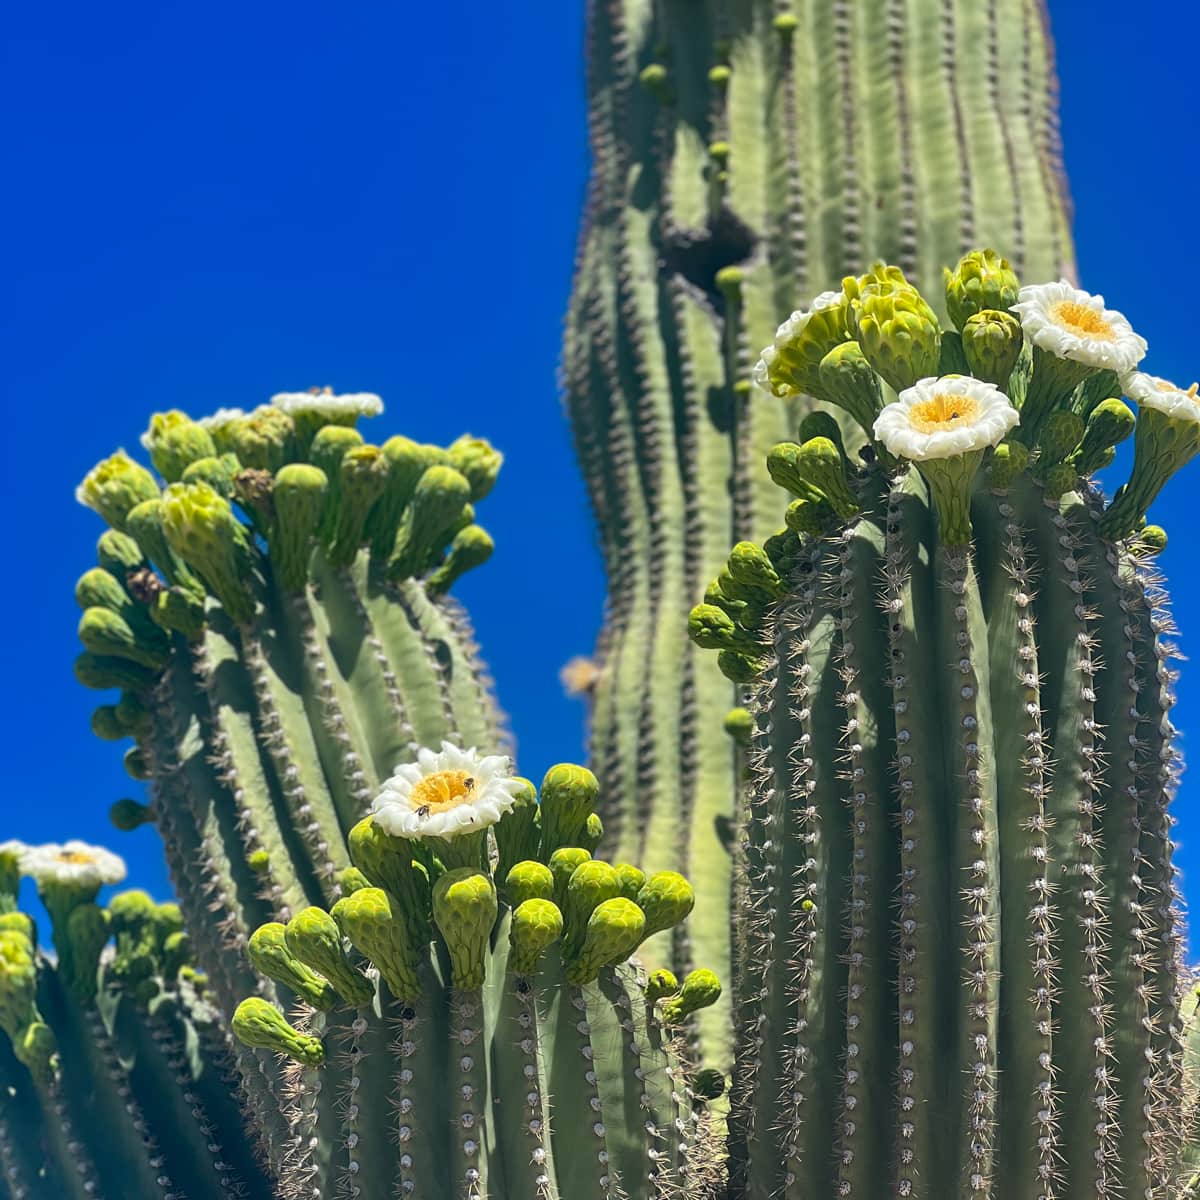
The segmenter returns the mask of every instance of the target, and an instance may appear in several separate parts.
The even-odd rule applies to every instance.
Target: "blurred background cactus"
[[[1015,0],[987,4],[761,0],[644,6],[596,1],[589,4],[588,77],[592,171],[563,355],[567,405],[605,556],[610,602],[589,689],[593,762],[610,795],[629,807],[604,813],[612,853],[704,876],[710,894],[729,886],[729,829],[739,769],[738,746],[714,736],[735,695],[710,658],[688,650],[684,618],[738,539],[767,537],[777,526],[777,499],[761,464],[770,446],[794,434],[809,400],[751,398],[749,369],[782,315],[883,256],[939,298],[942,267],[979,241],[999,246],[1019,270],[1041,278],[1073,274],[1069,205],[1062,173],[1053,56],[1041,4]],[[729,960],[728,922],[715,904],[697,916],[687,935],[705,962]],[[705,1019],[704,1038],[718,1061],[729,1054],[729,1010],[722,1005]],[[694,951],[678,939],[670,958],[686,968]]]

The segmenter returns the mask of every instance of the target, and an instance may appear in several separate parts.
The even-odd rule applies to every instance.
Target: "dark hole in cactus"
[[[703,293],[715,312],[724,316],[726,301],[716,285],[716,275],[724,268],[744,262],[753,255],[758,240],[749,227],[730,211],[724,208],[709,226],[702,230],[676,230],[663,241],[662,264],[667,271],[679,275]]]
[[[708,388],[706,405],[709,419],[714,429],[723,434],[728,434],[732,432],[735,424],[735,404],[730,391],[726,388],[715,388]]]
[[[453,652],[450,646],[445,640],[435,639],[431,647],[433,655],[440,669],[446,674],[448,679],[452,677],[454,662]]]

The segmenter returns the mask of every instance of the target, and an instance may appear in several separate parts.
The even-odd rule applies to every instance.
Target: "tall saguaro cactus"
[[[721,833],[736,791],[736,751],[715,734],[734,694],[714,666],[683,645],[684,614],[719,568],[732,540],[768,535],[778,524],[774,490],[761,465],[769,447],[794,431],[804,402],[749,399],[750,352],[769,341],[780,314],[882,256],[899,264],[918,284],[937,284],[942,266],[977,241],[996,245],[1021,270],[1043,278],[1071,274],[1072,258],[1056,116],[1056,83],[1044,5],[1038,0],[593,0],[589,7],[589,119],[593,167],[563,356],[567,403],[607,562],[610,602],[592,697],[591,751],[607,792],[628,806],[604,815],[619,856],[704,874],[714,897],[730,877]],[[689,933],[704,961],[721,962],[730,952],[724,905],[697,912]],[[718,1008],[703,1016],[711,1046],[728,1045],[728,1011]],[[678,966],[688,966],[691,950],[680,941],[674,946]]]

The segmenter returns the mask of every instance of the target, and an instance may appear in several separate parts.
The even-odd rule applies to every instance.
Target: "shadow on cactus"
[[[715,1182],[716,1161],[703,1101],[720,1093],[720,1080],[707,1073],[693,1089],[678,1036],[690,1014],[715,1002],[721,990],[713,973],[697,969],[680,984],[666,971],[646,978],[626,962],[646,937],[675,927],[692,909],[694,893],[682,876],[595,861],[580,841],[594,845],[600,833],[588,824],[600,788],[590,771],[566,764],[550,769],[538,798],[531,784],[508,774],[506,761],[443,745],[442,752],[422,751],[417,766],[400,768],[348,839],[355,865],[341,874],[344,895],[327,910],[316,905],[254,931],[247,946],[252,963],[296,999],[292,1021],[260,996],[247,997],[233,1014],[233,1032],[243,1043],[293,1059],[286,1077],[288,1150],[280,1171],[283,1195],[304,1196],[548,1197],[666,1196]]]
[[[273,1188],[254,1156],[236,1094],[236,1074],[229,1036],[208,996],[205,977],[192,967],[189,942],[176,904],[156,904],[142,891],[120,892],[104,907],[95,902],[101,886],[124,879],[124,864],[112,853],[77,842],[33,848],[9,841],[0,846],[0,1031],[0,1080],[4,1118],[0,1125],[0,1177],[11,1200],[39,1200],[44,1197],[132,1196],[172,1200],[272,1196]],[[35,922],[16,908],[17,883],[21,874],[33,876],[51,918],[54,956],[38,949]]]
[[[1162,484],[1200,448],[1200,405],[1195,394],[1136,371],[1147,345],[1102,299],[1060,283],[1021,288],[1007,263],[989,251],[968,254],[946,280],[950,331],[897,268],[880,265],[788,319],[760,360],[755,381],[776,395],[810,394],[862,432],[853,455],[828,409],[806,418],[799,442],[777,445],[767,459],[772,478],[792,496],[784,529],[761,545],[741,542],[689,621],[692,634],[746,690],[747,712],[730,717],[747,746],[750,780],[742,811],[736,907],[738,1048],[730,1105],[733,1196],[1059,1197],[1163,1194],[1179,1177],[1188,1104],[1183,1083],[1182,950],[1168,812],[1179,766],[1172,742],[1169,618],[1152,559],[1166,538],[1144,515]],[[1092,477],[1132,433],[1133,472],[1109,504]]]

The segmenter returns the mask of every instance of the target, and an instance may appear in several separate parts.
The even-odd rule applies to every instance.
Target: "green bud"
[[[728,570],[736,582],[746,588],[757,590],[774,599],[782,597],[787,590],[763,548],[754,542],[742,541],[735,545],[728,559]]]
[[[118,718],[115,705],[102,705],[93,710],[90,723],[92,733],[102,740],[111,741],[122,740],[130,735]]]
[[[858,506],[846,484],[843,461],[832,441],[822,438],[814,438],[803,445],[787,442],[778,444],[770,450],[767,460],[768,472],[774,482],[799,498],[811,501],[826,501],[844,520],[858,511]],[[826,492],[822,483],[833,489],[833,496]]]
[[[365,526],[370,510],[383,493],[387,481],[388,463],[381,450],[374,446],[359,446],[348,450],[341,460],[339,471],[340,475],[336,499],[336,511],[329,554],[329,562],[335,566],[345,566],[352,562],[365,538]]]
[[[246,857],[246,862],[248,867],[257,874],[266,874],[270,868],[270,855],[268,851],[262,848],[251,851]]]
[[[834,442],[840,454],[846,455],[841,427],[832,415],[822,410],[814,410],[806,415],[799,424],[797,441],[801,444],[815,437],[824,437]],[[844,343],[842,347],[836,348],[832,353],[836,353],[845,347],[854,347],[855,343]]]
[[[598,848],[603,838],[604,831],[603,822],[597,813],[591,813],[585,822],[583,831],[580,838],[581,847],[592,853]]]
[[[286,1055],[307,1066],[321,1066],[324,1061],[324,1050],[319,1038],[303,1034],[290,1025],[281,1013],[264,999],[252,997],[242,1001],[234,1012],[231,1022],[232,1031],[239,1041],[250,1047],[266,1049]]]
[[[370,982],[351,964],[344,951],[340,931],[332,916],[321,908],[311,906],[294,915],[285,927],[285,940],[287,948],[295,958],[325,977],[346,1002],[356,1007],[367,1005],[373,1000],[374,990]]]
[[[87,650],[96,655],[124,658],[155,671],[163,667],[169,656],[169,646],[160,630],[155,629],[156,638],[140,638],[122,616],[108,608],[92,607],[84,611],[78,626],[78,635]]]
[[[70,953],[62,956],[63,965],[68,967],[65,981],[75,996],[84,1003],[94,1000],[98,989],[97,974],[101,952],[109,937],[110,915],[94,903],[88,902],[79,905],[72,910],[66,922],[66,935]]]
[[[477,524],[470,524],[458,532],[453,538],[446,560],[427,577],[426,586],[429,593],[435,595],[444,593],[466,572],[485,563],[493,553],[494,543],[487,531]]]
[[[645,989],[645,993],[647,1005],[651,1008],[661,999],[675,995],[679,990],[679,984],[673,972],[666,968],[656,970],[650,973]]]
[[[1139,531],[1137,538],[1131,545],[1131,550],[1139,556],[1150,556],[1158,554],[1165,550],[1167,543],[1167,533],[1161,526],[1148,524]]]
[[[822,400],[827,399],[821,386],[820,363],[832,350],[853,337],[849,327],[849,304],[845,295],[829,292],[816,298],[811,309],[794,312],[778,329],[772,345],[764,350],[755,372],[755,381],[762,387],[779,397],[807,394]]]
[[[1108,398],[1097,404],[1088,416],[1080,443],[1072,458],[1073,465],[1080,475],[1088,477],[1108,464],[1104,461],[1109,452],[1133,433],[1136,421],[1133,413],[1128,406],[1118,399]]]
[[[12,1039],[31,1020],[35,1012],[35,1002],[37,971],[32,942],[26,934],[16,929],[0,929],[0,1026]]]
[[[692,1081],[692,1092],[696,1098],[707,1101],[716,1100],[724,1094],[726,1086],[725,1076],[718,1070],[714,1068],[704,1068],[697,1072]]]
[[[1006,389],[1023,347],[1023,333],[1019,320],[1009,312],[985,310],[973,314],[962,329],[962,350],[967,368],[974,377],[992,383],[1002,390]]]
[[[413,859],[411,843],[405,839],[390,836],[379,827],[371,815],[359,821],[351,830],[347,838],[352,862],[372,884],[385,890],[397,900],[415,938],[423,942],[427,938],[430,903],[429,881],[424,869]]]
[[[818,367],[817,380],[822,398],[849,414],[871,439],[874,422],[883,406],[882,384],[879,375],[867,360],[857,342],[847,341],[834,347],[821,359]],[[815,430],[807,434],[801,425],[801,441],[813,436],[828,436],[841,447],[841,442],[823,430]]]
[[[312,464],[324,473],[328,481],[328,496],[318,536],[327,543],[332,539],[340,506],[339,497],[341,482],[341,462],[350,451],[364,446],[364,439],[356,429],[338,424],[320,427],[313,440],[309,454]]]
[[[319,467],[293,462],[281,468],[276,475],[272,496],[276,515],[270,538],[271,563],[281,586],[290,591],[300,591],[306,586],[313,541],[324,516],[328,486],[326,474]]]
[[[727,65],[720,64],[711,68],[708,74],[708,80],[710,84],[717,88],[722,89],[726,87],[732,75],[731,69]]]
[[[291,417],[276,407],[265,405],[254,410],[250,415],[232,422],[227,432],[229,447],[236,456],[242,467],[263,470],[274,474],[295,456],[297,448],[295,423]]]
[[[800,540],[791,529],[785,528],[765,539],[763,545],[764,551],[781,577],[786,576],[791,569],[795,556],[800,551]],[[831,519],[833,510],[828,510]]]
[[[77,679],[83,686],[97,690],[116,688],[142,690],[151,687],[155,681],[156,672],[122,657],[101,656],[90,652],[84,652],[77,656],[74,662],[74,670]]]
[[[121,725],[132,734],[148,731],[151,721],[150,711],[140,696],[133,692],[125,691],[121,696],[116,706],[116,716]]]
[[[498,860],[495,875],[497,879],[506,881],[513,868],[527,860],[537,858],[541,836],[540,823],[536,792],[532,783],[528,780],[520,779],[521,788],[515,796],[513,807],[507,811],[493,828],[493,832],[498,850]]]
[[[336,880],[343,894],[348,895],[362,889],[372,887],[371,882],[363,872],[354,866],[347,866],[336,873]]]
[[[982,249],[965,254],[953,271],[945,270],[947,312],[956,327],[964,333],[971,317],[987,310],[1006,312],[1017,302],[1020,284],[1010,264],[994,250]]]
[[[434,466],[425,471],[415,489],[411,501],[402,515],[393,550],[387,566],[388,577],[394,581],[420,574],[452,534],[470,497],[470,484],[459,472],[448,466]]]
[[[162,956],[162,973],[164,978],[172,982],[191,958],[191,947],[189,935],[181,930],[169,934],[164,940]]]
[[[234,480],[242,468],[236,456],[230,453],[197,459],[187,466],[178,480],[184,483],[205,482],[226,499],[232,499],[234,492]]]
[[[749,683],[759,676],[765,668],[767,660],[763,657],[746,654],[732,650],[721,650],[718,655],[718,668],[725,677],[735,683]]]
[[[123,757],[123,766],[127,774],[132,778],[140,782],[149,782],[153,777],[153,772],[146,756],[139,747],[131,747]]]
[[[536,972],[538,960],[544,951],[561,936],[564,924],[563,917],[557,906],[545,898],[531,897],[518,904],[513,911],[509,930],[510,948],[508,971],[525,977]]]
[[[13,1038],[13,1048],[16,1058],[23,1063],[35,1080],[43,1087],[50,1087],[58,1078],[59,1058],[56,1038],[50,1027],[41,1021],[34,1021]]]
[[[470,867],[463,867],[442,873],[433,888],[433,909],[434,919],[445,941],[450,955],[452,982],[455,989],[468,991],[479,989],[483,985],[489,938],[498,913],[496,890],[489,876]]]
[[[787,12],[776,14],[772,23],[773,28],[782,40],[788,40],[794,35],[799,25],[799,20],[794,13]]]
[[[138,503],[159,496],[159,487],[150,472],[130,458],[121,450],[97,464],[87,475],[76,491],[76,500],[95,511],[116,530],[123,531],[128,514]]]
[[[178,632],[189,641],[197,640],[205,629],[205,611],[203,602],[190,592],[179,588],[168,588],[160,591],[155,598],[150,614],[156,625],[168,632]]]
[[[195,591],[198,598],[203,598],[204,592],[203,585],[194,577],[171,547],[164,527],[165,509],[161,497],[138,504],[128,515],[126,525],[128,531],[135,539],[144,557],[156,565],[170,584],[183,586]],[[180,484],[171,486],[183,487],[192,486]]]
[[[566,935],[565,940],[567,957],[574,957],[582,944],[588,921],[593,911],[599,904],[620,895],[620,884],[618,875],[612,866],[603,862],[593,860],[581,863],[575,870],[568,881],[563,908]]]
[[[503,462],[503,455],[483,439],[464,434],[448,446],[448,461],[450,466],[466,478],[470,487],[470,499],[476,503],[486,497],[491,491]]]
[[[585,767],[572,764],[559,764],[550,768],[543,780],[541,791],[542,858],[546,859],[559,848],[577,845],[588,815],[595,809],[599,794],[599,783],[595,775]]]
[[[836,514],[826,500],[797,499],[790,504],[785,513],[785,521],[789,530],[795,534],[815,538],[823,537],[836,522]]]
[[[614,866],[617,875],[620,895],[635,902],[638,894],[645,883],[646,877],[644,872],[639,868],[631,864],[619,863]]]
[[[917,290],[909,284],[898,267],[885,267],[880,264],[858,280],[847,280],[844,285],[851,300],[851,322],[865,358],[884,380],[897,391],[910,387],[920,379],[939,375],[941,333],[936,315]]]
[[[693,909],[695,902],[695,893],[688,881],[681,875],[672,871],[659,871],[649,878],[637,897],[637,902],[646,915],[645,937],[680,924]]]
[[[1075,489],[1078,482],[1078,475],[1073,466],[1066,462],[1053,465],[1044,470],[1041,474],[1045,494],[1047,498],[1054,500]]]
[[[130,598],[120,580],[110,572],[97,566],[85,572],[76,583],[75,598],[79,607],[84,610],[94,607],[106,608],[117,613],[122,613],[131,607]]]
[[[597,979],[602,969],[625,960],[641,942],[645,927],[645,917],[639,906],[626,898],[618,896],[601,902],[590,915],[581,946],[576,957],[567,967],[566,974],[570,983],[584,985]]]
[[[169,486],[163,497],[163,530],[172,549],[190,566],[195,569],[237,623],[248,623],[254,615],[254,601],[246,583],[250,567],[250,543],[244,527],[238,522],[228,502],[205,483],[185,484],[177,483]]]
[[[1064,462],[1078,445],[1084,433],[1084,422],[1077,414],[1067,411],[1059,411],[1049,415],[1042,423],[1037,442],[1039,469],[1044,473],[1049,467]]]
[[[208,431],[179,409],[152,414],[149,428],[142,438],[142,445],[149,452],[152,463],[161,476],[169,483],[178,481],[187,467],[197,460],[215,456],[216,450],[213,440]]]
[[[448,464],[448,453],[439,447],[419,444],[405,437],[397,435],[384,442],[381,449],[388,466],[384,492],[368,518],[367,529],[373,557],[386,560],[393,549],[404,509],[411,500],[420,479],[428,467]]]
[[[668,75],[666,67],[659,63],[650,63],[639,73],[639,81],[642,86],[662,101],[666,99],[669,92]]]
[[[129,573],[145,565],[144,556],[136,541],[128,534],[114,530],[107,530],[99,539],[97,545],[97,556],[100,567],[107,571],[120,581],[124,580]]]
[[[514,909],[531,899],[551,900],[555,892],[555,876],[549,867],[539,862],[530,860],[516,863],[505,876],[504,885],[505,894],[510,904]]]
[[[1027,467],[1030,456],[1029,450],[1024,444],[1017,442],[1004,442],[995,448],[989,469],[989,481],[992,488],[999,490],[1007,489],[1011,484]]]
[[[110,807],[109,818],[114,827],[123,832],[129,832],[153,821],[153,814],[148,806],[130,798],[124,798],[117,801]]]
[[[37,944],[38,938],[36,923],[32,917],[24,912],[14,911],[0,913],[0,933],[13,932],[24,938],[31,947]],[[12,894],[15,898],[15,885]],[[4,967],[0,966],[0,972]]]
[[[567,892],[570,879],[578,867],[591,859],[590,852],[578,847],[562,847],[552,853],[549,860],[549,868],[554,878],[554,901],[561,909],[565,909]]]
[[[698,969],[691,972],[684,980],[678,995],[664,1003],[662,1011],[663,1020],[671,1024],[681,1021],[694,1012],[714,1004],[721,995],[721,985],[716,975],[711,971],[704,969]]]
[[[247,955],[254,969],[264,976],[283,985],[315,1008],[326,1011],[333,1009],[337,1003],[337,993],[328,982],[298,959],[288,947],[285,926],[277,921],[262,925],[253,932],[247,942]]]
[[[755,728],[755,722],[752,714],[745,707],[735,707],[728,712],[724,720],[724,730],[738,746],[748,746],[752,739]]]
[[[375,964],[394,997],[407,1001],[414,1001],[420,996],[421,988],[416,971],[418,949],[409,933],[407,922],[400,913],[394,912],[387,893],[379,888],[364,888],[340,899],[333,907],[332,914],[342,931],[359,950]]]

